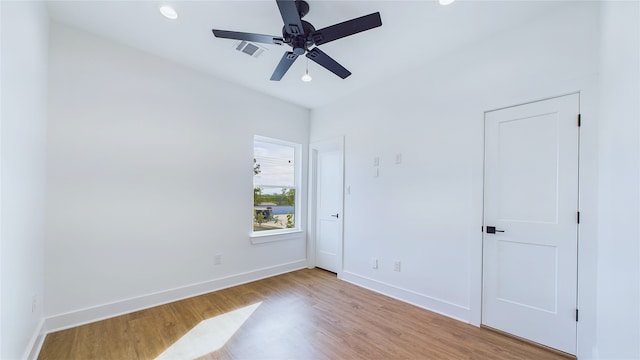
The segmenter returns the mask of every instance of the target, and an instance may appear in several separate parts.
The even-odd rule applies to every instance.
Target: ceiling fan
[[[327,54],[320,50],[317,46],[345,37],[377,27],[382,26],[381,17],[379,12],[374,13],[343,22],[317,30],[308,22],[301,19],[310,12],[308,2],[301,0],[276,0],[280,12],[284,23],[282,31],[282,37],[276,36],[212,29],[214,37],[240,40],[279,45],[286,44],[292,47],[292,51],[286,51],[272,75],[271,80],[279,82],[297,58],[304,54],[309,59],[315,62],[343,79],[352,74],[345,68]]]

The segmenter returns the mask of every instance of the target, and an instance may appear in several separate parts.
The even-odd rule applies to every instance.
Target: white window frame
[[[253,217],[254,213],[252,197],[252,212],[249,235],[253,244],[293,239],[299,237],[302,232],[301,225],[301,199],[302,167],[301,159],[302,145],[300,144],[278,139],[258,135],[254,135],[254,141],[266,142],[278,145],[293,147],[294,151],[294,186],[286,185],[281,186],[277,185],[257,185],[266,188],[272,188],[276,187],[285,188],[295,188],[295,209],[294,214],[295,228],[290,228],[273,230],[253,231]],[[254,183],[252,188],[252,192],[256,185]]]

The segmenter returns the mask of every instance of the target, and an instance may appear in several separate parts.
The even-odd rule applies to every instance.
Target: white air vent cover
[[[257,44],[245,41],[241,41],[237,43],[236,44],[235,49],[246,54],[255,58],[257,58],[267,49]]]

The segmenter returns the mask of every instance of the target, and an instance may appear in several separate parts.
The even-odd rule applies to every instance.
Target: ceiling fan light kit
[[[301,80],[304,82],[309,82],[313,79],[312,78],[309,73],[308,68],[308,58],[306,64],[305,74],[302,75]]]
[[[293,50],[285,52],[272,75],[271,80],[280,81],[298,57],[303,55],[343,79],[351,75],[351,72],[318,48],[318,46],[335,40],[378,27],[382,25],[381,18],[379,12],[374,13],[350,20],[317,30],[313,25],[301,19],[309,13],[309,4],[302,0],[276,0],[284,25],[282,31],[282,37],[267,35],[212,29],[214,36],[221,38],[240,40],[279,45],[288,44]],[[310,79],[307,68],[306,76]]]
[[[166,5],[164,5],[159,8],[160,13],[165,17],[172,20],[176,20],[178,17],[178,15],[175,9],[170,6]]]

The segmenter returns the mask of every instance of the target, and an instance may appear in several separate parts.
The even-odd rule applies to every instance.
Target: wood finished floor
[[[201,321],[261,302],[259,306],[223,347],[205,355],[199,359],[537,359],[565,359],[559,355],[520,341],[439,315],[338,280],[334,274],[319,269],[298,271],[82,326],[48,334],[38,359],[154,359]]]

